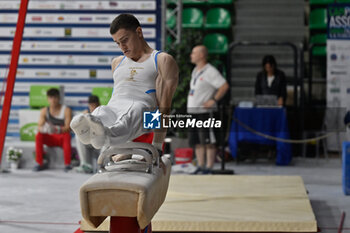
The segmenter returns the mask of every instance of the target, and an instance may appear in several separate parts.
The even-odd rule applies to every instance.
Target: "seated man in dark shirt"
[[[277,64],[275,58],[271,55],[266,55],[263,59],[262,66],[263,64],[263,70],[258,73],[256,78],[255,87],[255,95],[275,95],[278,101],[278,105],[283,106],[285,105],[286,97],[286,78],[284,72],[278,69],[277,68]]]

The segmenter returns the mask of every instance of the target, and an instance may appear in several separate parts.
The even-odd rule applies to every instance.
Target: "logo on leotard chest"
[[[141,67],[131,67],[129,68],[130,70],[130,76],[127,80],[126,78],[126,81],[136,81],[134,78],[137,73],[138,75],[137,69],[144,69]]]

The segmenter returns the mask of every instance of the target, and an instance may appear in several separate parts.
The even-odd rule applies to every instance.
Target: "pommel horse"
[[[100,167],[100,171],[87,180],[80,188],[80,200],[82,216],[87,223],[96,229],[106,218],[111,215],[110,226],[110,233],[131,233],[152,232],[150,225],[152,219],[164,201],[167,193],[171,167],[170,159],[165,156],[160,157],[156,148],[150,144],[137,142],[129,142],[121,145],[109,147],[101,153],[98,159],[98,164]],[[116,162],[112,161],[112,156],[117,154],[133,154],[132,158]],[[166,172],[160,165],[160,158],[166,167]],[[135,159],[141,155],[144,159]]]

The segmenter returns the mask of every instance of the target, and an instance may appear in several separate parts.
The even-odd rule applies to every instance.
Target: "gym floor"
[[[80,213],[79,196],[79,188],[82,183],[90,177],[90,175],[74,173],[64,173],[62,169],[48,170],[40,172],[33,172],[29,169],[21,169],[8,173],[0,173],[0,232],[9,233],[37,233],[41,232],[50,233],[72,233],[79,227],[78,223],[81,217]],[[299,175],[303,178],[321,232],[330,233],[338,232],[342,213],[350,214],[350,196],[344,196],[342,189],[342,176],[341,161],[339,158],[325,159],[303,158],[295,158],[290,166],[276,166],[269,161],[265,160],[258,160],[253,163],[247,161],[243,162],[238,165],[233,162],[225,164],[227,169],[233,169],[236,175]],[[350,232],[350,217],[346,215],[342,233]],[[216,164],[215,168],[220,168],[220,164]]]

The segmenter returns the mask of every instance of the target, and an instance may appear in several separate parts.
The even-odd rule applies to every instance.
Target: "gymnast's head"
[[[110,25],[110,33],[113,39],[124,54],[126,56],[130,58],[136,57],[139,52],[144,49],[146,43],[144,39],[141,27],[139,22],[136,17],[130,14],[121,14],[115,18]]]
[[[56,88],[51,88],[46,92],[49,105],[49,106],[54,107],[58,106],[60,103],[60,93],[58,89]]]
[[[100,107],[100,104],[99,97],[95,95],[90,95],[92,96],[89,96],[88,100],[88,104],[89,112],[92,113],[99,105]]]

